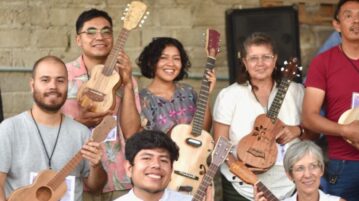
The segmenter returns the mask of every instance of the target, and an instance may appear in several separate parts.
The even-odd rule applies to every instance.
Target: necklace
[[[38,134],[42,143],[42,145],[45,151],[46,155],[48,159],[48,163],[49,169],[52,169],[52,165],[51,162],[53,155],[58,143],[58,140],[61,129],[62,123],[62,116],[61,114],[61,118],[58,131],[57,134],[57,135],[53,149],[51,153],[51,155],[50,156],[46,148],[45,143],[44,141],[41,133],[37,123],[35,119],[34,118],[32,111],[32,109],[30,109],[31,116],[37,129]]]
[[[359,73],[359,69],[358,68],[353,62],[346,54],[342,48],[341,44],[340,46],[339,46],[341,51],[345,57],[356,71]]]

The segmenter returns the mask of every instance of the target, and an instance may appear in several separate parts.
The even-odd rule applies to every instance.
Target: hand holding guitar
[[[84,159],[87,159],[90,163],[91,167],[98,167],[100,164],[101,166],[101,159],[103,154],[103,150],[100,142],[94,142],[93,140],[89,140],[88,142],[84,144],[81,150],[81,153]]]
[[[359,120],[356,120],[348,124],[344,125],[343,126],[343,131],[342,136],[353,146],[357,149],[359,149]]]
[[[283,127],[278,133],[276,137],[276,142],[283,145],[286,144],[296,138],[300,136],[301,134],[301,128],[300,130],[299,126],[290,126],[284,125]]]
[[[125,86],[128,84],[132,84],[131,79],[132,72],[132,68],[130,60],[127,54],[123,51],[123,50],[119,52],[117,59],[116,67],[122,80],[122,85]]]
[[[263,192],[261,191],[259,191],[259,190],[256,184],[255,183],[254,188],[255,201],[267,201],[267,199],[265,197]]]
[[[80,107],[80,111],[79,115],[74,119],[90,128],[93,127],[97,126],[103,119],[106,115],[111,115],[112,113],[112,111],[111,110],[103,112],[93,112],[91,106],[87,106],[89,107]]]

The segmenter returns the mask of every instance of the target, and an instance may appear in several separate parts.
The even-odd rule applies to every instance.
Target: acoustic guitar
[[[81,161],[83,158],[80,151],[58,172],[51,170],[40,171],[33,184],[19,188],[11,193],[7,201],[59,201],[65,194],[67,189],[65,179]],[[111,116],[106,116],[98,126],[94,128],[93,133],[91,139],[96,142],[101,142],[105,139],[107,135],[116,125],[115,119]]]
[[[217,142],[215,147],[212,153],[212,161],[209,167],[200,184],[198,189],[194,195],[192,201],[203,201],[204,196],[206,195],[206,191],[208,187],[211,183],[219,167],[225,160],[230,151],[230,149],[232,145],[229,141],[229,140],[223,137],[220,137]]]
[[[279,199],[273,194],[271,192],[261,181],[259,181],[257,177],[252,171],[247,168],[245,164],[241,161],[236,160],[232,159],[229,157],[227,161],[227,162],[229,166],[229,170],[235,175],[241,179],[241,180],[250,185],[256,185],[259,191],[263,192],[265,198],[269,201],[279,201]]]
[[[289,62],[285,62],[286,66],[282,68],[283,77],[278,87],[278,91],[269,110],[266,114],[262,114],[258,116],[255,120],[254,124],[253,129],[250,134],[247,135],[240,140],[237,146],[237,157],[242,161],[252,170],[258,173],[267,171],[274,163],[276,159],[277,155],[276,135],[284,126],[283,122],[279,119],[277,117],[289,86],[292,79],[295,77],[297,68],[297,59],[293,57]]]
[[[355,107],[355,108],[350,109],[346,111],[342,114],[338,120],[338,123],[341,124],[346,125],[344,124],[349,124],[356,120],[359,120],[359,107]],[[356,147],[359,147],[359,145],[355,144],[353,144],[353,142],[347,139],[345,139],[346,141]]]
[[[126,41],[130,30],[136,28],[139,23],[143,23],[145,21],[141,18],[145,18],[148,16],[144,16],[146,12],[147,6],[143,3],[139,1],[132,1],[128,6],[126,10],[125,16],[123,18],[124,24],[119,36],[115,44],[106,60],[105,65],[98,65],[94,66],[91,72],[91,76],[90,80],[85,83],[80,87],[77,95],[77,99],[79,103],[82,107],[89,108],[93,112],[104,112],[114,108],[115,104],[115,93],[118,88],[121,84],[121,79],[118,73],[115,68],[116,68],[117,57],[119,53],[124,47]]]
[[[220,34],[216,30],[208,29],[206,36],[206,48],[207,58],[206,69],[202,81],[199,96],[196,104],[197,108],[191,125],[184,124],[180,124],[174,127],[171,132],[171,137],[180,148],[180,155],[179,160],[174,162],[172,178],[168,188],[178,191],[186,192],[192,194],[197,191],[200,182],[207,170],[208,166],[206,161],[213,149],[214,144],[212,136],[206,131],[202,130],[204,118],[208,100],[210,83],[206,77],[206,72],[209,70],[214,68],[215,64],[215,57],[218,52]],[[217,51],[213,51],[214,48]]]

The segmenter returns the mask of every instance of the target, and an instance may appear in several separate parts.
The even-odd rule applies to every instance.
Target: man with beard
[[[28,185],[32,174],[37,173],[42,170],[48,169],[59,170],[80,150],[82,155],[85,159],[75,169],[71,174],[74,184],[74,200],[78,201],[82,201],[83,183],[92,191],[100,191],[106,183],[107,177],[100,160],[103,152],[99,143],[87,140],[90,136],[90,132],[88,128],[66,116],[61,113],[60,109],[66,100],[67,88],[67,73],[65,65],[59,58],[52,56],[45,56],[37,61],[34,65],[30,85],[33,96],[34,103],[31,109],[4,121],[0,125],[0,201],[5,201],[12,191],[24,186]]]
[[[114,137],[108,137],[102,146],[105,151],[102,157],[102,163],[108,175],[108,181],[101,194],[94,195],[84,192],[84,201],[91,201],[112,200],[127,192],[131,187],[130,181],[126,176],[123,165],[124,161],[124,137],[130,136],[139,129],[140,121],[137,109],[133,103],[135,102],[135,91],[138,91],[136,81],[132,76],[132,70],[129,57],[123,52],[118,55],[117,70],[120,75],[122,84],[120,88],[116,93],[116,107],[114,110],[99,113],[91,112],[91,108],[84,108],[80,106],[77,100],[77,94],[80,87],[90,79],[92,70],[99,64],[104,64],[113,46],[113,29],[112,18],[105,11],[94,9],[90,9],[81,13],[76,22],[76,42],[82,51],[81,55],[75,60],[66,64],[69,76],[68,97],[62,109],[65,114],[71,116],[77,121],[85,125],[91,129],[101,122],[104,116],[111,114],[119,117],[118,129],[114,129],[109,135]],[[139,109],[139,99],[137,95],[136,102]],[[125,116],[127,118],[120,118]]]
[[[306,87],[303,104],[302,118],[305,127],[316,132],[325,134],[328,142],[328,150],[329,162],[326,168],[325,180],[328,182],[328,190],[326,193],[342,197],[349,201],[358,200],[359,196],[358,188],[359,184],[359,122],[358,120],[346,125],[342,125],[337,123],[340,116],[346,111],[353,107],[352,101],[355,96],[354,94],[359,92],[359,0],[340,0],[334,15],[333,26],[341,35],[342,43],[320,54],[313,59],[307,74]],[[326,115],[320,116],[320,108],[325,105]]]
[[[130,177],[133,185],[133,189],[125,195],[115,200],[116,201],[188,201],[193,200],[191,196],[167,189],[167,187],[170,181],[173,168],[173,162],[179,158],[179,148],[171,139],[168,135],[160,131],[144,130],[135,134],[127,140],[125,148],[125,154],[126,158],[125,165],[126,174]],[[207,201],[212,201],[212,190],[210,186],[207,190],[206,198],[203,199]]]

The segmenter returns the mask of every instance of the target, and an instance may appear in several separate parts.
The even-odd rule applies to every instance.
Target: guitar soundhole
[[[50,200],[52,196],[52,192],[51,191],[48,187],[44,186],[42,187],[40,187],[36,192],[36,198],[40,201],[48,201]]]

